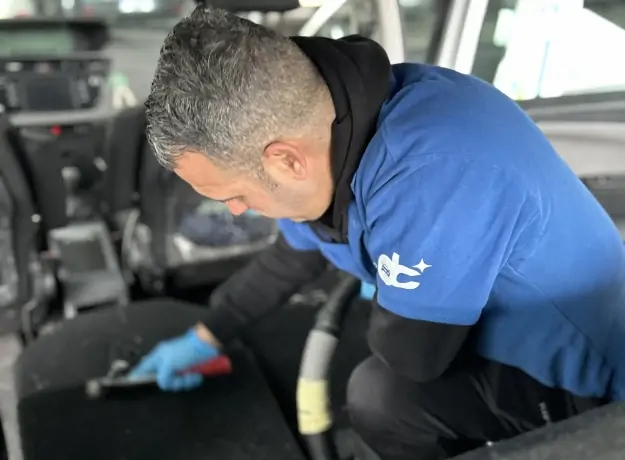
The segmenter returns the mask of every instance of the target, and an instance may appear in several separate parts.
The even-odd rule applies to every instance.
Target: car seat
[[[625,438],[622,433],[625,426],[625,402],[620,402],[589,411],[573,418],[547,426],[499,443],[458,456],[455,460],[482,460],[486,459],[511,460],[531,459],[536,460],[606,460],[623,458],[623,450],[625,446]]]
[[[267,459],[304,460],[302,455],[283,419],[278,406],[251,356],[243,346],[235,344],[230,351],[235,370],[232,375],[208,382],[202,389],[181,395],[149,391],[132,394],[111,395],[106,399],[96,401],[86,400],[84,386],[86,379],[105,375],[112,360],[119,358],[135,362],[160,340],[180,333],[204,317],[206,308],[167,299],[162,299],[98,310],[63,321],[28,342],[15,364],[15,387],[19,428],[24,460],[109,460],[115,458],[184,460],[203,459]],[[41,250],[53,242],[48,234],[85,223],[67,221],[59,209],[64,197],[54,177],[45,179],[49,194],[45,195],[32,178],[32,157],[24,150],[6,118],[0,116],[0,151],[2,155],[2,168],[0,172],[0,200],[2,223],[0,227],[3,300],[3,312],[20,307],[34,297],[37,271],[32,268],[42,264],[45,253]],[[6,457],[0,435],[0,459]],[[16,323],[21,324],[25,316],[17,314]],[[57,292],[62,298],[69,293],[65,289]],[[48,207],[40,212],[42,200]]]
[[[85,397],[84,384],[89,378],[105,375],[112,360],[121,359],[134,363],[162,339],[180,334],[207,315],[207,308],[171,299],[155,299],[89,313],[61,323],[26,348],[15,365],[19,424],[25,460],[56,460],[124,458],[128,460],[193,459],[303,459],[292,432],[296,425],[294,404],[300,354],[317,311],[317,304],[308,304],[306,299],[294,298],[280,313],[267,318],[242,337],[255,353],[253,358],[242,344],[236,343],[227,351],[234,361],[234,375],[208,381],[203,389],[185,394],[166,394],[153,389],[115,393],[108,399],[90,401]],[[349,310],[346,326],[333,363],[332,393],[337,443],[343,459],[353,459],[352,454],[358,452],[357,460],[380,460],[371,453],[366,454],[351,430],[344,410],[346,385],[351,370],[368,354],[365,343],[368,306],[360,300]],[[315,285],[329,291],[337,278],[329,272]]]
[[[3,332],[20,332],[30,336],[42,321],[47,312],[47,300],[55,293],[55,285],[51,265],[38,256],[43,248],[41,213],[36,205],[30,184],[32,180],[25,172],[24,163],[24,152],[18,137],[12,128],[6,115],[0,113],[0,153],[2,166],[0,170],[0,322]],[[57,218],[50,212],[52,222]]]
[[[189,326],[201,320],[207,311],[202,307],[168,299],[158,299],[90,313],[62,323],[51,333],[43,336],[27,347],[17,361],[15,368],[15,382],[18,401],[18,416],[24,460],[107,460],[116,459],[139,460],[304,460],[303,455],[285,422],[279,408],[253,358],[245,348],[235,343],[227,352],[233,360],[234,371],[231,375],[208,379],[199,390],[181,393],[163,393],[154,388],[115,390],[97,400],[87,399],[85,392],[86,380],[106,375],[112,360],[123,359],[134,364],[160,340],[183,333]]]
[[[138,106],[120,111],[111,121],[106,138],[104,159],[107,164],[107,172],[103,183],[102,198],[106,210],[112,219],[135,208],[138,203],[138,195],[137,184],[139,179],[141,154],[145,140],[145,110],[142,106]]]
[[[178,301],[162,299],[94,311],[57,324],[26,347],[15,367],[19,424],[25,460],[94,459],[126,458],[131,459],[205,459],[208,452],[217,459],[303,459],[286,421],[282,407],[270,392],[265,375],[268,369],[278,385],[276,393],[295,384],[299,358],[297,350],[303,347],[306,333],[314,319],[317,304],[315,295],[293,297],[285,314],[269,318],[247,337],[263,361],[263,374],[243,346],[235,346],[232,351],[236,372],[226,379],[210,381],[203,390],[182,395],[163,394],[156,391],[97,401],[86,401],[83,388],[86,379],[105,374],[112,359],[123,358],[135,361],[161,339],[180,333],[205,315],[205,308]],[[358,327],[350,327],[344,339],[349,345],[337,358],[340,384],[335,387],[335,395],[343,394],[349,372],[366,353],[364,338],[366,315],[364,309],[353,312]],[[314,293],[331,289],[333,278],[330,273],[316,285],[309,288]],[[288,350],[276,340],[269,343],[267,336],[291,341]],[[289,323],[288,334],[283,332]]]
[[[51,300],[62,291],[62,317],[69,318],[86,309],[128,302],[127,287],[119,268],[115,251],[110,240],[108,227],[96,212],[80,216],[67,213],[70,208],[69,193],[63,173],[69,160],[67,153],[71,153],[74,159],[78,157],[94,158],[88,138],[71,135],[62,135],[35,147],[26,145],[17,130],[12,130],[6,118],[3,139],[7,149],[7,168],[3,167],[11,187],[14,202],[12,208],[21,229],[15,232],[18,243],[14,250],[22,252],[14,258],[30,270],[30,277],[22,276],[22,283],[29,282],[28,288],[31,297],[24,303],[17,320],[27,342],[34,339],[43,327],[51,324],[50,319],[60,311]],[[27,246],[31,252],[29,259],[24,252]]]
[[[123,265],[137,275],[142,285],[148,292],[161,294],[167,291],[167,285],[182,289],[218,283],[224,280],[259,251],[275,239],[277,228],[274,221],[252,213],[247,213],[241,216],[232,216],[224,204],[200,196],[174,173],[158,165],[145,136],[145,114],[143,108],[133,108],[120,113],[113,122],[109,140],[107,200],[120,228]]]

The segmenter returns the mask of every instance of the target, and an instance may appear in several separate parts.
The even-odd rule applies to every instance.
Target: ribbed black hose
[[[347,312],[352,300],[358,295],[360,287],[360,281],[345,273],[331,293],[328,300],[317,316],[316,322],[309,334],[301,362],[297,393],[299,431],[308,446],[309,454],[312,460],[339,460],[338,454],[332,433],[332,416],[329,389],[329,371],[331,362],[336,349]]]

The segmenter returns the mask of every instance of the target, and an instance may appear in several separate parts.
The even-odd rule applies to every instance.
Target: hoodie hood
[[[311,59],[328,85],[336,109],[336,118],[332,126],[331,141],[331,164],[335,190],[332,204],[326,213],[319,220],[310,223],[317,233],[325,239],[336,242],[345,243],[347,235],[347,208],[353,197],[351,182],[366,148],[375,133],[380,110],[389,95],[391,83],[391,65],[385,50],[375,41],[354,35],[337,40],[320,37],[291,37],[292,41]]]

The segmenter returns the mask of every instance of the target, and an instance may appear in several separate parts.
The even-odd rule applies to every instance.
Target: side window
[[[622,69],[622,51],[625,47],[625,0],[490,0],[481,33],[472,72],[477,76],[492,83],[511,97],[518,100],[561,97],[567,95],[620,91],[625,90],[625,73]]]
[[[341,6],[336,11],[321,27],[315,35],[336,39],[355,34],[358,34],[371,39],[378,40],[378,14],[375,0],[343,0]]]
[[[431,63],[436,59],[435,53],[438,47],[438,42],[441,36],[449,4],[449,0],[399,0],[398,2],[401,13],[402,25],[404,38],[405,56],[406,61],[410,62]]]

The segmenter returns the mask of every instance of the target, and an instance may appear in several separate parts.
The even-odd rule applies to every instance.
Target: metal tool
[[[89,380],[86,384],[85,389],[87,396],[92,399],[100,398],[108,390],[114,388],[130,388],[156,384],[157,380],[156,375],[153,375],[138,379],[132,379],[127,376],[128,371],[132,368],[127,361],[121,360],[116,360],[111,363],[109,371],[106,376]],[[186,370],[181,372],[182,374],[193,373],[201,374],[208,377],[230,374],[232,371],[232,362],[227,356],[221,355],[206,362],[192,367]]]

